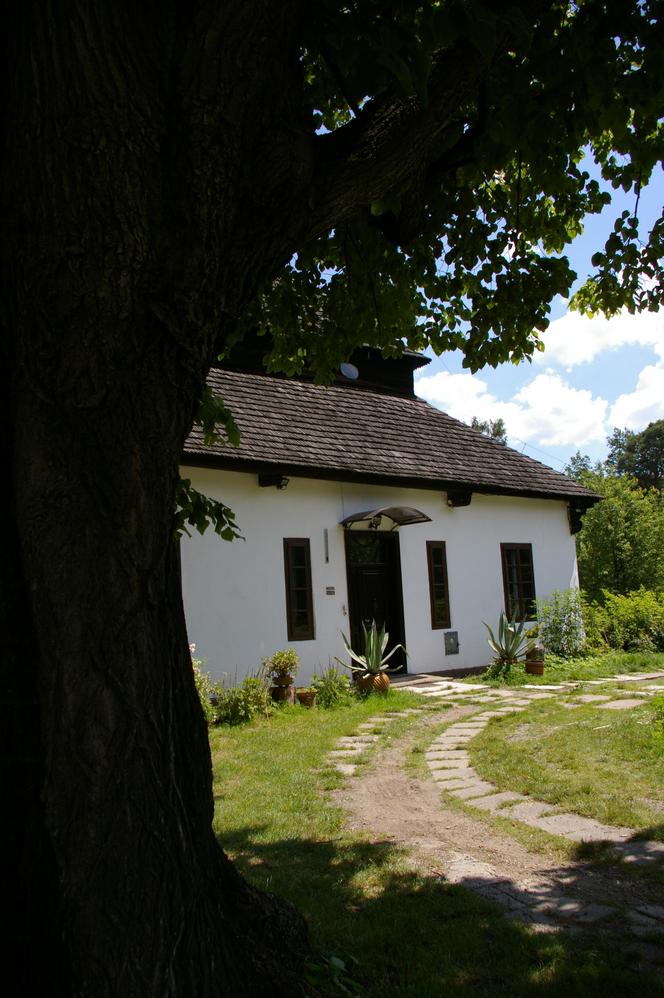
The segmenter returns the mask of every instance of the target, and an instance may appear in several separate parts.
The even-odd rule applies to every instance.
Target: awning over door
[[[353,514],[340,521],[342,526],[349,528],[352,524],[367,521],[377,526],[383,516],[387,517],[400,526],[418,523],[431,522],[431,517],[414,508],[401,506],[382,507]]]

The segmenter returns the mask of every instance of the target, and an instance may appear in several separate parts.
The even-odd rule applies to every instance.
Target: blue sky
[[[417,377],[416,393],[453,416],[469,423],[473,415],[483,419],[504,418],[507,428],[509,445],[559,470],[578,449],[595,460],[606,457],[606,438],[615,425],[641,431],[650,421],[664,418],[664,311],[631,316],[627,312],[609,320],[599,317],[589,319],[569,311],[567,301],[558,297],[551,306],[551,323],[543,338],[545,349],[531,363],[505,364],[496,369],[486,368],[473,375],[462,368],[460,352],[449,353],[434,359]],[[634,210],[634,196],[612,191],[614,200],[601,215],[587,218],[584,233],[569,248],[570,263],[581,281],[591,271],[590,256],[603,246],[617,213],[625,209]],[[664,174],[660,169],[640,198],[638,214],[642,233],[649,231],[664,202]]]

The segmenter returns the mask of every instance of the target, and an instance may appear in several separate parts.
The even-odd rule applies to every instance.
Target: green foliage
[[[603,590],[625,594],[642,587],[656,591],[664,590],[664,503],[658,490],[642,490],[635,480],[627,476],[616,477],[587,471],[580,476],[583,483],[603,496],[603,500],[585,513],[581,530],[577,536],[577,552],[581,587],[592,601],[601,601]]]
[[[296,651],[292,649],[287,649],[275,652],[272,656],[263,658],[262,665],[264,672],[276,678],[283,678],[287,676],[295,676],[299,670],[299,659]]]
[[[196,529],[200,534],[204,534],[208,526],[212,525],[214,532],[223,539],[228,541],[243,539],[239,529],[235,523],[235,513],[222,502],[206,496],[196,490],[192,485],[190,479],[179,478],[176,488],[176,509],[174,517],[174,528],[177,535],[187,534],[191,536],[186,524]]]
[[[494,653],[494,662],[486,671],[486,675],[490,678],[508,678],[510,674],[512,665],[536,643],[535,637],[525,630],[525,622],[509,621],[504,611],[500,613],[497,636],[485,621],[484,625],[489,633],[488,643]]]
[[[583,621],[581,596],[578,589],[572,588],[563,591],[555,590],[549,600],[536,600],[538,624],[537,628],[538,638],[546,650],[562,658],[571,658],[581,653],[585,644],[585,635]]]
[[[664,88],[658,54],[661,46],[655,5],[641,0],[613,0],[609,3],[488,4],[482,0],[453,0],[395,5],[384,0],[344,5],[322,0],[305,23],[301,40],[305,106],[309,113],[309,137],[323,164],[353,150],[377,168],[355,199],[306,240],[242,318],[245,326],[274,334],[272,366],[289,374],[308,366],[323,380],[360,342],[380,347],[388,353],[430,345],[436,353],[460,348],[470,369],[528,357],[541,347],[538,335],[547,328],[549,301],[557,294],[568,295],[576,276],[562,252],[582,229],[585,215],[601,213],[618,187],[637,196],[662,158]],[[574,306],[584,311],[654,308],[664,296],[660,269],[664,224],[640,231],[637,211],[621,214],[604,248],[594,257],[595,274],[575,295]],[[408,139],[423,121],[433,141],[425,160],[381,183],[381,156],[409,161]],[[393,114],[400,128],[381,145],[382,131]],[[601,183],[583,166],[585,153],[594,161]]]
[[[622,430],[615,428],[608,439],[609,451],[606,467],[613,469],[616,473],[634,478],[642,489],[656,488],[661,490],[664,486],[664,419],[650,423],[642,432],[636,433],[626,429]]]
[[[230,410],[226,408],[221,397],[215,394],[206,383],[203,390],[194,424],[200,426],[203,432],[203,441],[207,445],[231,443],[235,447],[240,445],[240,432]]]
[[[195,683],[207,725],[222,724],[234,725],[248,722],[258,715],[268,716],[274,709],[265,675],[248,676],[239,684],[226,685],[213,682],[209,674],[203,671],[203,661],[193,658],[195,644],[190,645]]]
[[[342,660],[336,659],[343,667],[350,669],[354,676],[366,677],[389,671],[388,661],[398,650],[402,650],[407,654],[403,645],[397,643],[387,655],[384,654],[389,640],[389,633],[386,633],[384,624],[379,632],[375,620],[373,619],[369,628],[362,622],[364,649],[363,654],[355,652],[351,647],[349,640],[342,633],[342,638],[347,652],[351,659],[350,665],[346,665]]]
[[[507,444],[507,432],[504,420],[501,418],[494,420],[481,420],[477,417],[473,416],[471,422],[471,427],[492,438],[503,444]]]
[[[202,671],[203,662],[201,660],[192,658],[192,666],[194,675],[194,679],[196,688],[204,715],[208,724],[214,724],[217,718],[216,710],[213,702],[216,698],[215,693],[215,687],[209,675]]]
[[[602,604],[596,604],[584,612],[592,630],[592,635],[595,642],[599,640],[611,648],[645,652],[664,651],[664,593],[656,593],[642,588],[627,595],[614,594],[605,591],[602,595],[603,599]]]
[[[215,690],[217,700],[215,722],[219,724],[235,725],[249,722],[256,716],[269,716],[273,709],[273,705],[265,678],[260,676],[249,676],[244,679],[240,685],[232,685],[228,687],[218,686]]]
[[[327,709],[347,705],[353,697],[353,690],[349,678],[343,674],[333,665],[329,665],[320,675],[314,675],[311,686],[317,690],[317,706]]]

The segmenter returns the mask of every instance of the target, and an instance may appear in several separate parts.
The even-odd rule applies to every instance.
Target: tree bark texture
[[[214,841],[209,750],[189,660],[172,523],[177,468],[208,367],[247,304],[304,243],[397,185],[407,186],[441,163],[451,113],[479,83],[453,52],[451,82],[427,107],[386,97],[338,136],[316,137],[304,105],[300,57],[303,0],[163,1],[11,0],[4,6],[5,55],[2,82],[2,342],[1,346],[2,462],[9,483],[0,493],[3,523],[1,564],[3,804],[9,819],[3,826],[7,956],[2,975],[16,974],[19,994],[105,996],[293,995],[307,936],[301,920],[288,907],[252,889],[240,878]]]
[[[278,120],[291,93],[298,62],[287,59],[289,5],[185,5],[54,3],[19,4],[7,18],[11,44],[4,90],[3,197],[8,224],[3,248],[2,457],[10,481],[3,493],[2,622],[3,810],[8,816],[3,851],[8,953],[2,974],[18,982],[16,994],[107,996],[293,994],[306,945],[305,925],[289,907],[248,887],[219,848],[212,833],[211,770],[207,735],[193,682],[179,584],[179,568],[172,524],[176,471],[207,367],[241,307],[284,251],[281,231],[258,226],[267,206],[293,197],[283,189],[299,136],[274,136],[254,112],[259,107]],[[276,63],[268,89],[254,70],[264,60]]]

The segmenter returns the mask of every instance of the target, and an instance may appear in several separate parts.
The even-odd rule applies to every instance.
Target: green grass
[[[655,996],[662,991],[649,975],[633,969],[631,960],[596,932],[584,938],[534,933],[524,925],[506,920],[497,910],[468,891],[420,874],[406,852],[389,841],[376,841],[346,829],[342,813],[326,792],[341,780],[326,764],[325,756],[339,736],[352,733],[359,723],[391,707],[423,703],[412,695],[395,692],[387,700],[373,699],[336,711],[285,709],[272,718],[239,728],[214,730],[211,734],[215,779],[216,829],[222,843],[243,872],[256,885],[288,898],[308,919],[315,954],[342,956],[352,967],[359,993],[384,998],[427,998],[473,996],[572,998],[593,994]],[[390,738],[414,722],[399,719]],[[341,994],[331,984],[324,994]]]
[[[664,653],[632,652],[622,652],[614,651],[567,660],[546,654],[544,676],[534,676],[525,673],[523,666],[513,668],[511,681],[519,685],[528,684],[539,685],[570,681],[580,681],[605,678],[619,674],[664,671]],[[506,685],[499,680],[486,680],[480,675],[476,675],[462,680],[467,683],[487,682],[494,686]]]
[[[503,789],[510,789],[605,823],[635,828],[640,836],[664,840],[664,733],[656,704],[649,700],[632,710],[622,711],[601,710],[591,704],[568,709],[557,699],[540,703],[521,713],[494,719],[483,732],[470,743],[471,760],[480,775]],[[594,687],[592,691],[615,694],[616,686]]]

